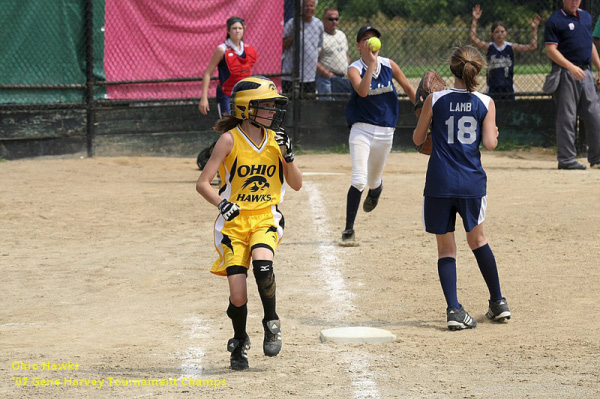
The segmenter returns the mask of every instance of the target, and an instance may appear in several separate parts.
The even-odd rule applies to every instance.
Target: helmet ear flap
[[[255,100],[251,100],[248,104],[248,108],[246,114],[246,119],[250,119],[251,116],[255,117],[252,119],[256,119],[256,115],[258,106],[257,102]]]
[[[245,106],[241,105],[237,105],[236,108],[236,115],[239,114],[241,120],[242,119],[247,119],[247,117],[246,113],[247,109]],[[238,111],[239,109],[239,113]]]

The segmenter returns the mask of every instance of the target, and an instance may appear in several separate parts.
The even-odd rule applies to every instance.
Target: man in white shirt
[[[349,93],[351,85],[346,76],[349,63],[348,50],[348,43],[346,35],[338,29],[339,21],[339,12],[334,8],[329,8],[324,11],[322,19],[324,28],[323,41],[323,46],[319,51],[316,80],[317,92],[320,95],[318,99],[330,100],[334,97],[326,96],[322,96],[323,94],[340,93]]]
[[[303,9],[302,20],[300,23],[300,58],[299,62],[300,68],[299,77],[301,94],[315,94],[315,79],[319,49],[323,46],[323,25],[319,19],[314,17],[316,7],[318,0],[303,0]],[[294,19],[292,18],[284,24],[283,41],[283,49],[282,72],[285,74],[291,74],[294,66]],[[291,93],[293,90],[291,76],[282,76],[282,88],[284,93]]]

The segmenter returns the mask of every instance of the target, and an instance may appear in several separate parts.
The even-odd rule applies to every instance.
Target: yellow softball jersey
[[[270,206],[279,204],[283,199],[285,191],[282,159],[280,150],[275,138],[275,131],[268,129],[263,129],[264,135],[261,143],[254,143],[239,126],[229,131],[233,135],[234,141],[233,148],[219,168],[219,173],[222,183],[219,193],[221,197],[239,205],[243,211],[269,210]]]

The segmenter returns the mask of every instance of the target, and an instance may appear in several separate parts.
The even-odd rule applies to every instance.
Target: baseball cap
[[[360,28],[357,34],[357,42],[360,42],[361,38],[369,31],[370,31],[374,32],[376,37],[381,37],[381,34],[377,29],[370,25],[367,25]]]

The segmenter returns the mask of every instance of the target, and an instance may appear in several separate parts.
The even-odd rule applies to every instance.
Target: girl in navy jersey
[[[513,84],[514,66],[514,52],[529,52],[537,49],[537,28],[542,18],[538,15],[530,21],[532,35],[530,43],[526,45],[505,41],[507,30],[506,26],[500,22],[493,23],[491,27],[492,42],[484,42],[478,39],[476,34],[477,26],[477,21],[481,18],[482,10],[478,4],[473,9],[473,18],[470,33],[470,38],[474,45],[480,49],[487,52],[488,73],[487,74],[487,93],[498,98],[514,99],[514,88]]]
[[[414,104],[415,98],[415,91],[400,68],[393,60],[378,56],[379,50],[372,52],[367,41],[373,37],[381,37],[380,31],[371,26],[362,26],[358,32],[356,46],[361,55],[360,59],[351,64],[348,69],[348,77],[352,85],[351,96],[345,112],[350,131],[349,144],[352,161],[352,183],[347,195],[346,224],[342,237],[341,246],[356,246],[354,228],[354,224],[363,191],[368,186],[369,190],[363,206],[364,212],[370,212],[377,206],[382,190],[382,175],[386,160],[391,150],[394,132],[399,112],[398,97],[393,79],[397,81]]]
[[[511,317],[506,300],[501,293],[495,257],[487,242],[482,223],[485,219],[486,203],[486,174],[482,167],[479,146],[483,145],[487,150],[493,150],[498,144],[498,131],[495,120],[496,112],[494,101],[488,96],[475,91],[478,85],[477,77],[485,65],[485,61],[477,49],[471,46],[465,46],[455,50],[450,60],[450,69],[455,78],[455,88],[433,93],[427,97],[413,136],[414,143],[418,145],[424,143],[430,123],[433,142],[433,147],[428,166],[424,191],[423,218],[425,230],[436,235],[438,251],[438,273],[447,305],[447,326],[451,331],[475,327],[477,323],[464,309],[457,299],[456,248],[454,233],[457,213],[461,216],[469,245],[474,254],[490,294],[489,307],[486,317],[496,321],[502,321]]]

